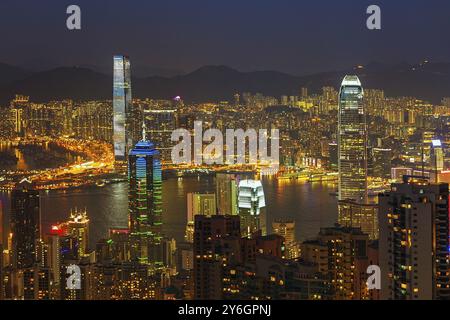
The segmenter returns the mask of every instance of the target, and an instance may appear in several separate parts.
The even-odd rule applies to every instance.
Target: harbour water
[[[296,221],[296,233],[297,239],[302,240],[314,237],[322,227],[333,226],[337,219],[337,199],[329,194],[335,191],[334,184],[318,183],[308,183],[292,180],[281,180],[265,178],[263,184],[266,200],[267,224],[270,228],[272,221],[279,219],[288,219]],[[126,183],[118,183],[99,187],[93,187],[67,190],[43,192],[41,198],[41,222],[43,233],[47,232],[52,224],[66,220],[72,208],[87,209],[90,220],[90,244],[93,249],[97,240],[107,236],[109,228],[116,227],[126,227],[128,223],[128,200]],[[202,176],[201,177],[171,178],[163,182],[163,212],[164,232],[168,237],[172,237],[179,241],[183,241],[186,222],[186,194],[190,192],[215,192],[214,176]],[[9,192],[0,192],[0,200],[3,205],[4,230],[6,234],[9,219],[10,197]]]

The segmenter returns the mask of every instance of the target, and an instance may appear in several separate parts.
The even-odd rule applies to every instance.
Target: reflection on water
[[[297,238],[301,240],[314,237],[321,227],[331,226],[337,221],[337,201],[335,197],[328,195],[336,190],[333,184],[309,183],[290,181],[280,181],[276,179],[264,178],[263,183],[267,207],[268,224],[270,227],[273,220],[284,218],[296,220]],[[128,226],[127,205],[127,183],[122,183],[99,188],[94,187],[64,191],[52,191],[43,193],[41,202],[42,212],[42,229],[48,231],[52,223],[67,219],[70,209],[77,207],[81,209],[86,208],[91,222],[90,235],[90,244],[93,249],[96,241],[108,235],[108,229],[112,227],[124,227]],[[178,241],[183,241],[186,219],[186,193],[191,192],[215,192],[214,177],[203,177],[199,179],[194,177],[179,179],[174,178],[163,182],[163,192],[164,196],[163,205],[164,214],[163,218],[165,235],[173,237]],[[9,193],[0,193],[0,199],[5,205],[5,225],[9,215]]]

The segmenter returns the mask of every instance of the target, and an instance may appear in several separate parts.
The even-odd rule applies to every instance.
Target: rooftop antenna
[[[146,130],[145,121],[144,119],[142,126],[142,135],[143,141],[146,141]]]

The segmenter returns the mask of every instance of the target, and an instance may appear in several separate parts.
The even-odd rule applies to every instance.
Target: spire
[[[145,121],[143,121],[142,128],[142,140],[145,141],[146,141],[146,130]]]

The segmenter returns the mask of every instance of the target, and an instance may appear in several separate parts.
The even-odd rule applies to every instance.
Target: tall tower
[[[432,140],[431,157],[430,156],[431,164],[431,175],[434,179],[433,178],[434,182],[438,183],[439,181],[439,177],[440,173],[444,170],[444,155],[443,148],[441,140]]]
[[[14,267],[20,269],[32,267],[36,261],[36,252],[37,244],[40,238],[40,201],[39,192],[33,189],[31,184],[28,180],[24,180],[17,185],[16,189],[12,191],[11,200],[11,227],[13,236],[12,240],[13,254],[13,263]]]
[[[449,184],[430,184],[424,177],[411,177],[405,176],[403,184],[393,184],[392,191],[379,195],[380,215],[380,229],[379,256],[381,272],[381,299],[400,300],[428,300],[437,299],[446,300],[450,299],[449,242]]]
[[[357,76],[345,76],[340,90],[339,99],[338,132],[338,155],[339,177],[339,200],[352,200],[365,203],[367,200],[367,135],[366,112],[363,105],[363,89],[360,81]]]
[[[237,195],[238,193],[238,176],[233,174],[221,173],[217,173],[216,178],[216,196],[218,215],[237,215],[238,211]]]
[[[118,162],[122,162],[126,161],[127,153],[132,147],[132,136],[130,132],[131,126],[130,124],[132,107],[131,82],[131,67],[129,58],[126,56],[118,55],[113,58],[113,109],[113,139],[115,160]]]
[[[265,199],[263,187],[261,181],[253,180],[243,180],[239,182],[239,194],[238,199],[239,215],[241,219],[241,233],[243,237],[251,237],[252,234],[258,231],[261,231],[262,235],[266,235],[266,230]]]
[[[162,232],[162,172],[159,152],[155,148],[154,144],[146,139],[144,127],[143,137],[129,153],[128,169],[129,183],[129,224],[134,252],[134,258],[138,260],[142,263],[151,265],[157,268],[162,266],[162,252],[161,248]]]
[[[74,237],[78,240],[78,253],[80,257],[82,257],[88,254],[89,246],[89,220],[87,215],[87,211],[82,211],[74,210],[76,211],[71,211],[70,215],[70,219],[67,223],[68,233]]]

